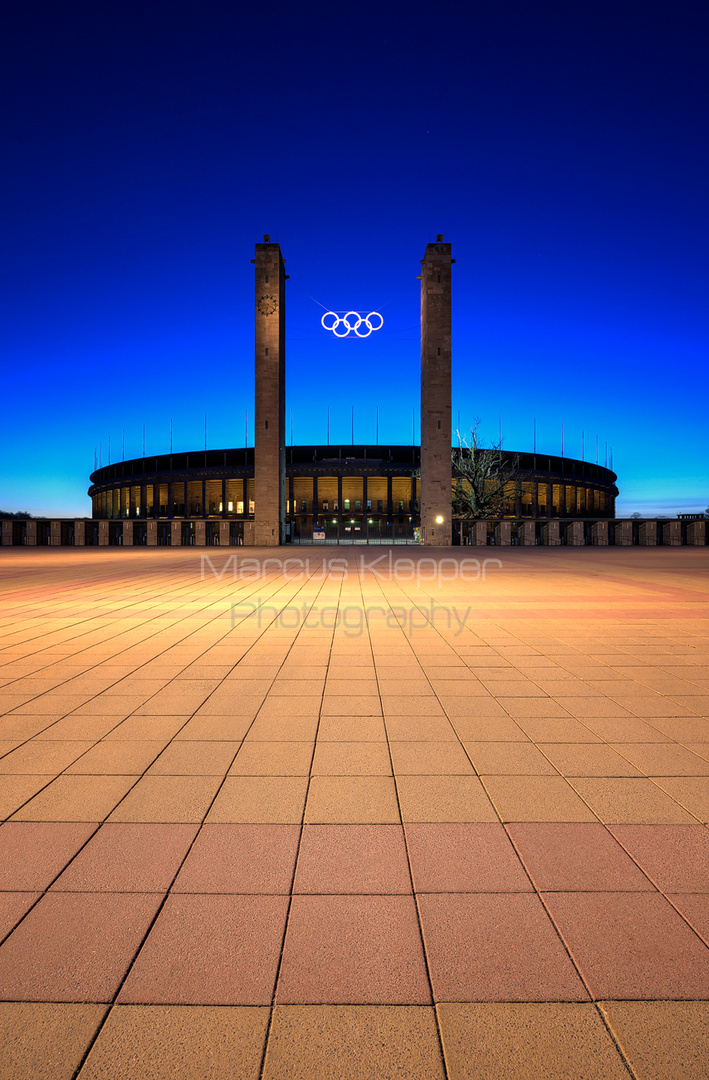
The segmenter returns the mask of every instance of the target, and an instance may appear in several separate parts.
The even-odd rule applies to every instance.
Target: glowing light
[[[383,318],[380,313],[372,311],[365,315],[350,309],[344,315],[331,311],[326,312],[321,319],[321,324],[323,328],[334,333],[335,337],[344,338],[353,333],[360,338],[366,338],[374,331],[383,328]],[[378,326],[371,323],[372,318],[380,320]],[[367,327],[366,332],[360,332],[360,328],[363,324]]]
[[[445,521],[444,520],[443,516],[439,515],[438,515],[435,520],[437,524],[441,524]]]

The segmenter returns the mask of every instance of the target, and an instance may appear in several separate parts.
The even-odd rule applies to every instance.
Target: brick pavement
[[[268,553],[229,549],[12,549],[0,551],[0,1019],[3,1080],[258,1078],[563,1078],[667,1080],[705,1076],[709,1058],[709,549],[459,549],[439,554],[404,548],[296,549]]]

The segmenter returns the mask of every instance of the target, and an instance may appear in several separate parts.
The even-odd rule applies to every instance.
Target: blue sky
[[[287,407],[295,443],[324,442],[329,407],[331,442],[350,441],[353,406],[356,441],[374,441],[377,405],[380,441],[409,443],[419,419],[419,263],[427,242],[442,232],[454,247],[454,419],[467,429],[478,416],[482,433],[514,450],[531,450],[535,418],[538,450],[559,453],[563,423],[565,454],[593,458],[611,447],[620,490],[619,512],[672,513],[708,506],[707,423],[709,112],[709,10],[701,0],[542,0],[538,2],[273,4],[262,7],[189,0],[58,4],[25,0],[3,9],[0,89],[5,166],[0,177],[3,235],[0,340],[4,393],[0,508],[69,515],[90,513],[86,491],[95,451],[114,458],[141,454],[143,423],[148,454],[168,451],[171,418],[176,451],[202,447],[206,411],[209,447],[243,446],[245,412],[253,413],[253,245],[268,231],[287,259]],[[320,327],[321,308],[381,309],[385,327],[364,341],[337,341]]]

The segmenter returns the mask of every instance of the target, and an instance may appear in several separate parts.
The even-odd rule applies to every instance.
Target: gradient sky
[[[295,443],[325,442],[329,406],[331,442],[350,442],[353,406],[356,442],[374,442],[377,404],[380,442],[409,443],[419,420],[419,261],[438,232],[454,245],[453,417],[466,430],[479,416],[482,435],[515,450],[531,450],[535,417],[538,452],[559,453],[563,423],[565,454],[589,459],[611,447],[620,490],[618,513],[700,511],[708,505],[709,175],[709,8],[704,0],[492,0],[468,2],[287,3],[7,0],[0,16],[0,98],[2,114],[0,338],[3,390],[0,509],[52,514],[91,514],[86,492],[95,452],[119,458],[140,456],[144,423],[147,454],[167,452],[172,418],[175,451],[203,447],[205,411],[210,448],[244,445],[246,409],[253,416],[253,245],[268,231],[287,259],[287,409]],[[385,327],[365,341],[337,341],[320,327],[321,306],[381,310]]]

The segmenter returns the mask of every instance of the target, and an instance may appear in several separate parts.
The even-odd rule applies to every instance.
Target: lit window
[[[228,502],[228,510],[229,512],[233,512],[233,502]]]
[[[237,501],[237,514],[239,515],[243,515],[244,511],[244,505],[243,501]]]
[[[249,500],[249,513],[254,513],[255,511],[255,501],[253,500]]]
[[[344,503],[344,508],[345,512],[350,510],[350,500],[345,498]]]

